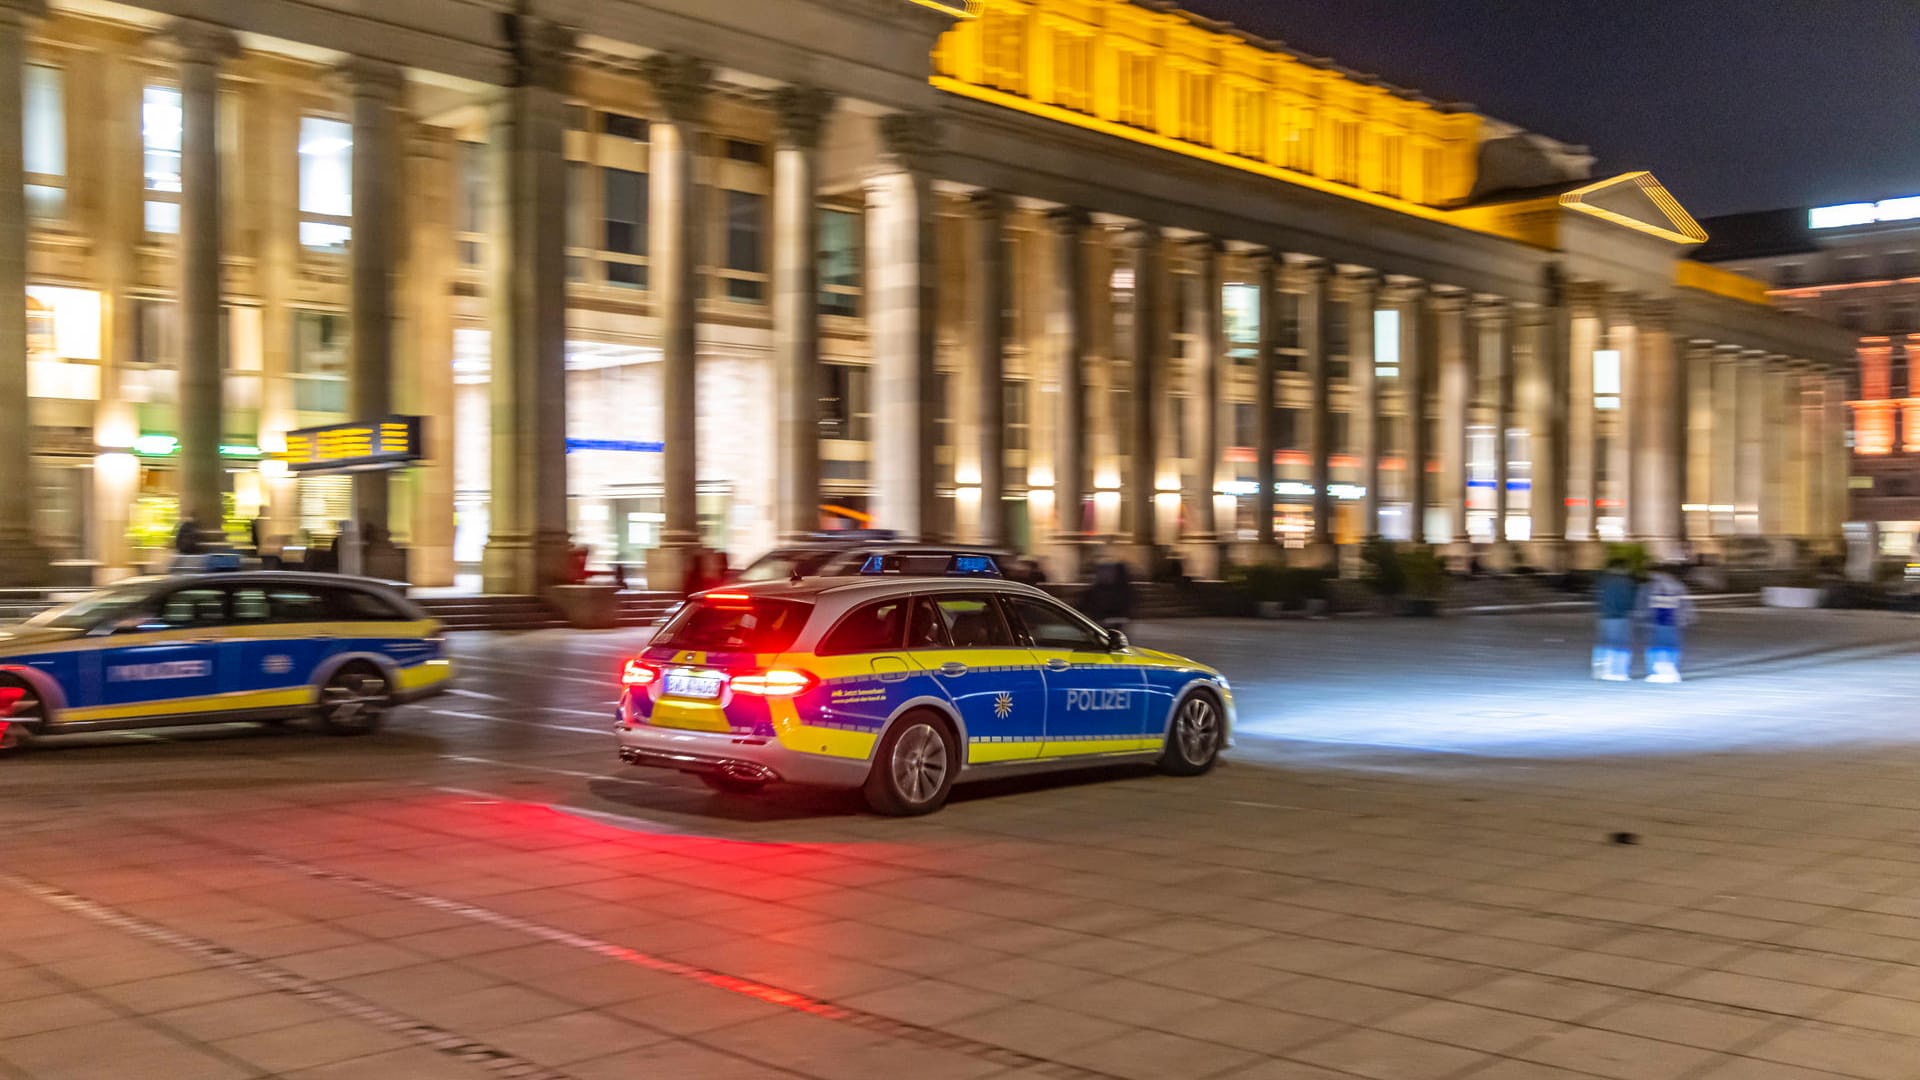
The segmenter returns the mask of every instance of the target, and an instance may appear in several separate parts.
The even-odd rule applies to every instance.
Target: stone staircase
[[[527,630],[564,628],[568,623],[536,596],[488,595],[484,596],[442,597],[415,600],[419,605],[448,632],[484,630]]]
[[[619,615],[618,624],[623,627],[644,627],[659,624],[681,601],[677,594],[662,592],[624,592],[619,595]]]

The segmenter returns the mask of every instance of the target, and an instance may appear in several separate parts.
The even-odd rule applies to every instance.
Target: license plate
[[[670,673],[666,677],[665,692],[667,696],[702,699],[713,699],[719,696],[722,679],[718,674]]]

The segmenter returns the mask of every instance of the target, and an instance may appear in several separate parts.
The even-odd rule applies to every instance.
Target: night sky
[[[1182,6],[1440,100],[1471,102],[1483,113],[1595,151],[1600,175],[1649,168],[1695,216],[1920,194],[1920,4],[1912,0],[1617,0],[1604,4],[1551,0],[1186,0]]]

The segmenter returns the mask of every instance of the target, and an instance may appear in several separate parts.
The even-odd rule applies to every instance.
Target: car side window
[[[157,616],[143,620],[139,628],[143,630],[196,628],[223,625],[227,620],[226,592],[218,587],[179,589],[160,600]]]
[[[930,598],[923,597],[915,600],[908,619],[907,649],[942,649],[950,646],[945,623],[940,613]]]
[[[962,594],[934,595],[929,598],[951,644],[955,649],[1013,647],[1016,643],[1011,630],[991,596]]]
[[[845,655],[892,651],[901,648],[907,611],[911,604],[911,598],[896,598],[865,605],[844,616],[822,642],[817,651],[821,655]]]
[[[404,621],[405,617],[383,598],[357,589],[338,588],[326,590],[331,617],[345,621]]]
[[[269,621],[271,614],[270,602],[265,588],[257,586],[242,586],[231,589],[229,597],[230,620],[235,623],[263,623]]]
[[[1024,597],[1008,599],[1008,604],[1025,629],[1034,646],[1038,648],[1104,652],[1108,650],[1107,636],[1071,613],[1051,603]]]

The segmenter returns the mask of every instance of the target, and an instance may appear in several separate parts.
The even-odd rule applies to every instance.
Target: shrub
[[[1444,560],[1432,547],[1425,545],[1412,545],[1399,552],[1398,559],[1407,594],[1415,600],[1438,601],[1446,590],[1449,580]]]
[[[1309,601],[1326,599],[1328,592],[1328,574],[1323,570],[1300,567],[1289,567],[1281,563],[1264,562],[1243,566],[1235,566],[1228,571],[1228,584],[1247,606],[1265,603],[1277,603],[1288,609],[1302,609]]]
[[[1618,559],[1625,563],[1627,572],[1637,580],[1644,580],[1648,577],[1652,562],[1651,556],[1645,544],[1629,542],[1615,542],[1607,545],[1606,555],[1609,562]]]
[[[1395,544],[1377,537],[1366,541],[1362,548],[1363,582],[1379,596],[1388,598],[1399,597],[1405,593],[1408,585],[1404,566],[1401,561]]]

